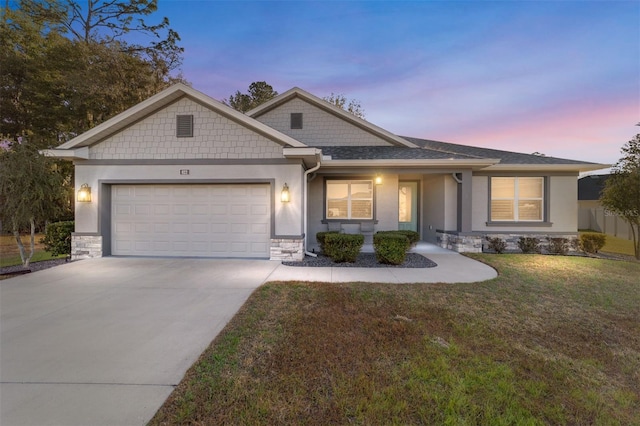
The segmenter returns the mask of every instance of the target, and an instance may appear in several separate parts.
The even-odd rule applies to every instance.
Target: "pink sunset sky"
[[[185,51],[182,74],[193,87],[221,101],[239,90],[244,92],[253,81],[265,81],[281,93],[296,85],[320,97],[335,93],[360,101],[368,121],[400,135],[529,153],[538,152],[551,156],[603,163],[616,163],[622,146],[640,131],[640,63],[640,1],[361,1],[245,2],[162,0],[154,17],[168,16],[172,27],[180,34]]]

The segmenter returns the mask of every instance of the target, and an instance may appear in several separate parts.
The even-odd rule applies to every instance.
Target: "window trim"
[[[374,178],[370,176],[351,176],[347,177],[337,177],[325,178],[324,183],[323,217],[322,223],[334,222],[349,223],[353,223],[372,222],[377,223],[376,218],[376,186],[374,183]],[[351,213],[351,189],[350,187],[351,183],[370,183],[372,188],[371,205],[371,218],[354,218],[350,217],[344,218],[336,218],[327,216],[329,199],[328,196],[328,184],[337,182],[349,183],[348,198],[348,212]],[[357,200],[368,200],[368,198],[357,198]]]
[[[495,226],[514,227],[518,226],[525,227],[549,227],[553,225],[549,220],[550,205],[549,198],[550,191],[549,182],[550,180],[548,176],[512,175],[492,175],[488,177],[488,191],[487,214],[488,220],[486,223],[487,226]],[[542,220],[492,220],[492,178],[515,178],[517,183],[518,178],[537,178],[542,179]],[[518,189],[516,183],[513,203],[514,201],[514,213],[517,213]]]

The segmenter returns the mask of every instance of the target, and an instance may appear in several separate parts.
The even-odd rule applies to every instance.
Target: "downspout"
[[[459,177],[458,179],[457,173],[452,173],[452,176],[455,181],[459,184],[462,184],[462,181]]]
[[[322,154],[321,151],[316,153],[316,157],[317,161],[316,165],[312,168],[305,171],[303,177],[304,182],[303,189],[303,214],[304,248],[304,254],[313,257],[317,257],[317,254],[309,252],[307,248],[308,234],[308,193],[309,192],[308,188],[309,182],[307,181],[308,175],[318,170],[321,166],[321,156]]]

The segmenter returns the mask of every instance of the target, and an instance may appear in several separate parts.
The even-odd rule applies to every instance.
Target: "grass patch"
[[[605,244],[601,251],[601,252],[626,255],[633,257],[634,253],[633,241],[628,239],[624,239],[607,234]],[[585,230],[580,232],[580,234],[587,232],[598,232],[596,231]]]
[[[495,267],[501,276],[485,283],[446,285],[432,284],[396,285],[360,283],[330,284],[296,282],[267,284],[258,289],[191,369],[149,424],[532,424],[638,424],[640,408],[640,264],[580,257],[482,254],[472,256]]]
[[[0,267],[6,267],[10,266],[21,265],[22,261],[20,257],[19,250],[14,237],[11,235],[0,235]],[[39,242],[45,236],[42,234],[36,234],[35,239],[35,252],[30,262],[35,262],[66,257],[64,255],[53,257],[49,252],[45,251],[44,245]],[[24,234],[21,238],[27,252],[28,253],[30,249],[30,236]]]

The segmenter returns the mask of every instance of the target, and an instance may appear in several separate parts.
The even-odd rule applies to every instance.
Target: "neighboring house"
[[[604,208],[600,202],[600,196],[605,186],[606,181],[610,175],[591,175],[578,179],[578,229],[591,230],[631,240],[632,236],[631,230],[627,222],[622,218]]]
[[[305,250],[317,250],[315,233],[332,229],[350,233],[364,233],[370,242],[372,233],[380,230],[407,229],[418,231],[422,239],[458,251],[481,251],[485,235],[560,235],[574,238],[577,231],[577,173],[599,169],[605,165],[397,136],[300,89],[293,88],[244,115],[187,86],[180,83],[156,95],[47,153],[74,161],[76,190],[83,185],[91,189],[90,201],[76,202],[76,226],[72,244],[72,258],[120,255],[231,257],[302,259]]]

